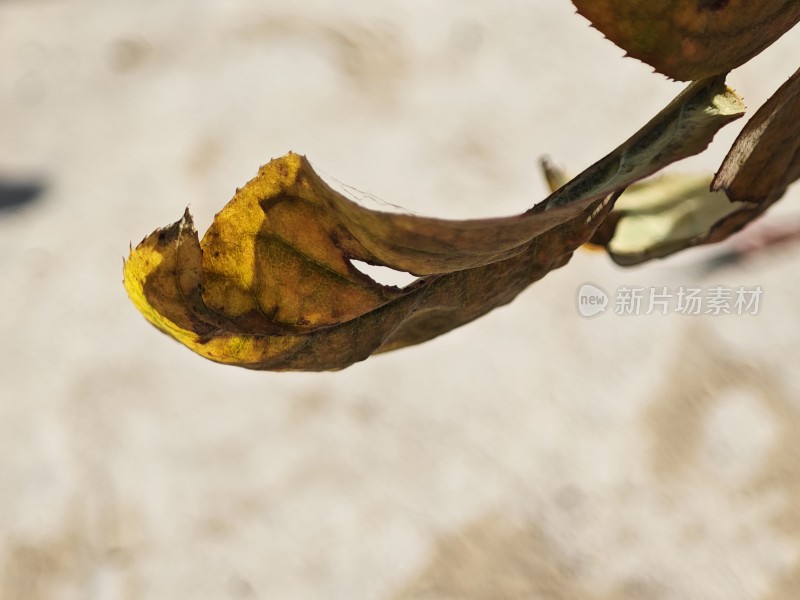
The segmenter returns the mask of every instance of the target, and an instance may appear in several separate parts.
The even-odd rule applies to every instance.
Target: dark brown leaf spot
[[[715,12],[723,9],[729,4],[729,0],[698,0],[697,7],[699,11],[710,11]]]

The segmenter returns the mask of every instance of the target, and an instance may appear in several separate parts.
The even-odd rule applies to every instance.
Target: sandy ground
[[[305,154],[331,183],[353,186],[356,199],[376,209],[392,202],[416,213],[455,218],[519,213],[547,195],[535,163],[545,153],[577,172],[623,141],[682,88],[621,54],[562,1],[341,2],[0,0],[0,575],[1,600],[100,599],[383,599],[790,600],[800,596],[800,411],[797,245],[710,269],[716,249],[700,250],[632,270],[617,269],[602,255],[583,252],[504,309],[422,346],[380,356],[333,375],[256,373],[206,362],[149,326],[128,302],[121,281],[121,259],[147,232],[177,220],[189,203],[200,231],[261,164],[290,150]],[[758,316],[578,316],[576,290],[587,281],[612,291],[621,286],[762,286],[764,293]],[[800,50],[799,29],[728,80],[754,109],[795,70]],[[721,133],[708,154],[681,165],[691,171],[714,171],[742,122]],[[798,188],[768,217],[777,221],[797,209]]]

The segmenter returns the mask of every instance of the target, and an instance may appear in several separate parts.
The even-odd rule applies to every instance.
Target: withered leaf
[[[603,247],[614,261],[621,266],[632,266],[652,259],[665,257],[678,251],[702,243],[707,239],[711,226],[743,207],[742,203],[731,203],[724,193],[709,191],[711,177],[706,175],[669,174],[646,180],[629,187],[620,197],[606,219],[597,229],[590,240],[590,245]]]
[[[692,84],[631,139],[523,215],[507,218],[453,221],[370,211],[336,193],[319,178],[304,157],[292,153],[270,162],[232,198],[200,241],[187,211],[181,220],[144,238],[124,264],[124,283],[133,302],[150,322],[207,359],[254,369],[283,370],[328,370],[342,368],[376,353],[423,342],[468,322],[513,299],[531,283],[568,261],[574,249],[587,241],[607,213],[618,191],[672,162],[703,150],[719,128],[742,114],[742,103],[720,77]],[[420,278],[402,289],[378,284],[353,266],[353,259],[413,273]]]
[[[792,183],[800,179],[800,69],[797,70],[756,113],[744,127],[722,164],[711,185],[712,190],[724,190],[732,202],[738,202],[755,205],[716,225],[712,236],[712,242],[722,239],[765,211],[768,207],[781,198]]]
[[[744,63],[773,43],[800,20],[800,3],[796,0],[630,0],[573,0],[578,12],[591,21],[594,26],[630,55],[647,63],[660,72],[678,80],[696,80],[727,72]]]
[[[730,236],[761,215],[775,202],[783,196],[788,186],[800,177],[800,71],[798,71],[761,107],[743,129],[713,180],[709,177],[670,176],[642,182],[630,187],[617,201],[613,210],[592,237],[591,243],[604,246],[614,261],[622,265],[635,265],[654,258],[660,258],[692,246],[718,242]],[[556,179],[561,176],[551,165],[545,165],[549,178]]]

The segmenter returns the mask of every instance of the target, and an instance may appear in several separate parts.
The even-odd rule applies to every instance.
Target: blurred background
[[[143,236],[178,219],[189,204],[201,234],[232,194],[266,162],[291,150],[304,154],[328,181],[372,209],[394,204],[420,215],[463,218],[517,214],[548,195],[536,161],[545,153],[574,173],[594,162],[632,134],[684,87],[629,58],[589,26],[567,2],[441,0],[368,2],[186,1],[0,0],[0,596],[2,600],[194,598],[202,599],[632,599],[789,600],[800,595],[800,402],[797,243],[736,255],[734,241],[623,271],[602,254],[584,251],[504,308],[427,344],[369,359],[337,374],[256,373],[207,362],[148,325],[128,300],[122,285],[122,259]],[[576,291],[587,281],[612,293],[621,286],[762,286],[761,306],[756,316],[602,315],[586,320],[576,310]],[[728,79],[753,111],[798,67],[800,30],[796,29]],[[677,170],[714,173],[745,120],[725,128],[707,153],[678,165]],[[763,221],[780,225],[794,218],[800,191],[796,186]]]

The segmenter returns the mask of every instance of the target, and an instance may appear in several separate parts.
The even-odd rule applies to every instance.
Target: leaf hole
[[[365,262],[357,260],[350,260],[351,264],[359,271],[369,277],[374,281],[385,286],[394,286],[402,288],[412,283],[419,278],[407,272],[397,270],[383,266],[369,264]]]

